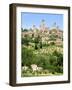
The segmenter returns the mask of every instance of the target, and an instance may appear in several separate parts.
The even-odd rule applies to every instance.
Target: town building
[[[40,24],[40,27],[38,29],[35,24],[34,26],[33,24],[33,26],[30,30],[26,31],[22,31],[22,38],[23,38],[27,35],[30,37],[37,37],[39,35],[42,39],[42,43],[49,44],[49,43],[54,41],[50,40],[49,36],[52,35],[50,36],[55,35],[56,36],[56,40],[53,42],[57,45],[62,45],[63,41],[63,31],[59,29],[59,28],[56,24],[55,22],[52,27],[49,29],[46,24],[44,19],[43,19]]]

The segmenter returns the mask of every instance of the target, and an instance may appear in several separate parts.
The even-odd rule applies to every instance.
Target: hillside
[[[33,29],[28,29],[30,30],[26,29],[22,30],[22,41],[21,39],[22,43],[21,41],[22,45],[22,51],[21,49],[22,53],[22,77],[24,76],[28,77],[29,76],[41,76],[56,75],[62,75],[63,73],[63,31],[57,28],[54,28],[50,29],[46,27],[45,29],[44,26],[42,30],[42,28],[39,29],[35,28],[35,25]]]

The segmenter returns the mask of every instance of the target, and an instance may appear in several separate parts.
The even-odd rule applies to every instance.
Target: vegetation
[[[28,29],[25,29],[21,28],[22,32],[28,32]]]
[[[51,35],[49,36],[49,40],[52,41],[50,44],[46,43],[48,44],[42,43],[42,39],[39,34],[35,37],[34,38],[34,34],[32,34],[32,37],[30,37],[27,35],[25,35],[22,39],[22,43],[21,41],[22,45],[22,51],[21,49],[22,53],[22,67],[27,66],[28,69],[24,70],[26,69],[22,68],[22,75],[21,73],[22,77],[25,76],[27,77],[32,76],[42,76],[55,75],[59,75],[63,74],[63,46],[59,46],[55,45],[55,42],[54,42],[58,36],[56,35]],[[42,69],[32,70],[34,69],[30,66],[32,65],[38,65],[36,66],[41,68]]]

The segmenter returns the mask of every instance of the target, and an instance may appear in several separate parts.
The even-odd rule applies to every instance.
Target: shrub
[[[42,42],[40,42],[40,48],[42,48]]]
[[[58,67],[54,70],[58,73],[63,73],[63,67],[59,66],[56,66]]]
[[[57,37],[55,34],[51,34],[49,37],[50,42],[51,41],[55,41]]]
[[[38,47],[38,44],[36,42],[35,44],[35,48],[37,51]]]
[[[50,65],[51,65],[55,66],[57,62],[57,57],[52,55],[50,56],[49,57],[49,61]]]
[[[22,50],[22,65],[25,65],[30,66],[33,61],[32,61],[34,57],[33,51],[23,47]]]
[[[24,38],[23,37],[21,43],[28,46],[29,44],[29,38],[27,37]]]
[[[49,45],[50,44],[43,43],[42,46],[44,47],[48,47]]]
[[[55,43],[54,42],[50,42],[50,45],[55,45]]]

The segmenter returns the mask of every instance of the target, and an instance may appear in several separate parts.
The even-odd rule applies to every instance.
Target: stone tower
[[[36,27],[37,26],[33,25],[33,31],[36,32]]]
[[[56,29],[56,31],[58,27],[57,26],[56,22],[54,22],[52,28],[52,29]]]
[[[44,18],[41,22],[40,27],[40,29],[43,33],[45,30],[45,21]]]

